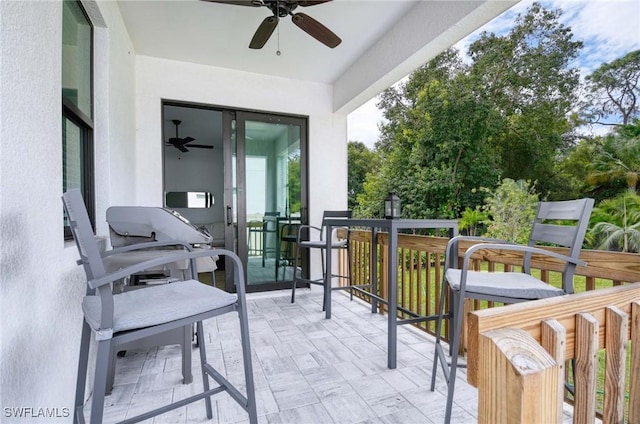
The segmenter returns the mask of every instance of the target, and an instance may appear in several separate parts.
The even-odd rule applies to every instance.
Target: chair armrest
[[[159,247],[170,246],[180,246],[184,248],[188,251],[192,251],[193,249],[191,245],[185,242],[179,241],[166,241],[164,242],[151,242],[132,244],[132,245],[116,248],[102,252],[101,253],[101,258],[105,258],[117,254],[144,249]],[[77,265],[82,265],[82,260],[80,259],[76,261]]]
[[[321,234],[319,235],[322,236],[322,230],[321,228],[310,225],[305,224],[301,224],[298,228],[298,232],[296,238],[296,242],[298,243],[301,241],[308,241],[306,240],[302,240],[302,230],[305,229],[312,229],[317,231]],[[311,235],[309,231],[309,236]],[[311,237],[308,238],[311,239]]]
[[[461,235],[453,237],[449,240],[445,249],[445,254],[447,267],[455,266],[449,263],[453,258],[453,250],[455,246],[457,246],[458,242],[462,240],[465,241],[479,241],[485,243],[491,243],[505,245],[510,245],[514,243],[499,239],[486,237],[476,236],[468,236]]]
[[[89,288],[94,289],[121,279],[142,271],[159,266],[173,263],[178,261],[194,259],[198,257],[214,257],[220,254],[227,254],[228,251],[221,249],[213,249],[209,250],[204,250],[188,252],[178,252],[174,254],[170,254],[154,259],[143,261],[97,278],[88,281]]]
[[[465,253],[463,261],[463,273],[467,269],[470,258],[476,251],[486,249],[513,251],[518,251],[538,254],[554,258],[580,266],[586,266],[588,263],[580,259],[564,255],[544,249],[532,246],[496,243],[484,243],[474,245],[468,249]]]
[[[184,248],[188,251],[192,251],[193,249],[191,245],[185,242],[181,241],[166,241],[164,242],[153,242],[139,243],[113,249],[103,252],[100,257],[104,258],[116,254],[128,252],[137,250],[153,248],[157,247],[174,246],[179,246]]]

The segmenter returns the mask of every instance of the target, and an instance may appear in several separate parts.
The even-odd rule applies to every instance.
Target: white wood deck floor
[[[447,390],[440,371],[435,393],[429,390],[433,353],[433,338],[408,326],[398,328],[398,365],[396,370],[388,370],[386,353],[387,327],[386,316],[371,313],[366,304],[357,300],[351,301],[343,292],[334,292],[332,299],[332,320],[326,320],[322,311],[322,291],[299,290],[296,294],[296,304],[290,304],[290,291],[248,295],[250,327],[259,422],[272,424],[341,423],[442,423]],[[114,422],[195,393],[202,388],[198,349],[193,350],[193,384],[182,385],[180,346],[167,346],[146,351],[130,351],[122,358],[117,359],[114,392],[105,401],[105,422]],[[210,362],[244,391],[244,382],[237,315],[229,314],[205,322],[207,354]],[[213,397],[213,420],[207,420],[203,400],[147,421],[157,423],[248,423],[247,415],[225,392]],[[466,383],[465,370],[460,370],[456,390],[452,423],[475,423],[477,410],[477,391]]]

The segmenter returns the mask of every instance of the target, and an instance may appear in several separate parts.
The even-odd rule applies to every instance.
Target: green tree
[[[587,177],[587,181],[594,186],[609,186],[618,182],[623,182],[630,193],[636,193],[637,189],[640,184],[640,135],[633,138],[628,138],[623,135],[632,134],[640,127],[640,121],[636,120],[634,125],[629,125],[622,127],[614,134],[606,136],[597,146],[593,161],[589,168],[589,172]]]
[[[593,187],[588,181],[589,170],[595,160],[599,150],[599,139],[589,138],[585,138],[574,148],[568,151],[558,159],[554,173],[558,179],[562,182],[562,187],[550,193],[550,200],[559,200],[585,197],[594,195]],[[606,197],[607,193],[601,193]]]
[[[381,203],[388,191],[395,190],[403,200],[403,216],[413,218],[452,217],[458,214],[462,205],[474,206],[482,203],[481,194],[475,190],[496,180],[498,173],[489,142],[490,138],[500,131],[500,122],[491,105],[481,100],[469,84],[469,79],[465,72],[466,67],[455,50],[448,50],[413,73],[405,83],[387,90],[382,94],[378,105],[384,112],[386,122],[382,127],[381,136],[377,146],[385,160],[378,175],[370,176],[365,187],[365,193],[361,200],[371,206]]]
[[[487,222],[487,231],[485,236],[504,240],[521,244],[525,244],[528,240],[530,232],[536,213],[538,201],[538,195],[530,182],[522,181],[515,181],[506,177],[495,190],[485,189],[488,194],[484,209],[490,218]]]
[[[482,193],[478,188],[494,186],[500,177],[536,181],[536,188],[543,193],[556,192],[568,185],[555,174],[557,160],[575,146],[574,121],[568,118],[579,83],[578,70],[569,67],[583,43],[573,40],[571,30],[559,23],[560,11],[548,11],[535,2],[524,16],[518,16],[512,29],[504,36],[486,33],[470,46],[471,63],[465,63],[454,48],[447,50],[411,74],[405,83],[388,89],[380,96],[378,106],[383,111],[385,119],[376,148],[383,160],[380,171],[367,177],[358,207],[369,213],[378,210],[387,192],[394,189],[403,200],[403,216],[413,218],[457,217],[468,207],[472,210],[483,202]]]
[[[561,10],[546,10],[538,3],[533,3],[524,15],[518,15],[511,30],[502,36],[484,32],[470,47],[469,52],[472,60],[471,73],[481,94],[494,104],[505,120],[505,129],[493,141],[495,152],[500,157],[501,175],[507,178],[537,181],[538,190],[544,193],[557,189],[557,179],[554,173],[554,166],[557,155],[573,146],[575,137],[572,132],[572,121],[566,119],[576,101],[579,84],[579,70],[570,66],[582,47],[582,42],[573,40],[572,30],[559,22]]]
[[[615,198],[602,201],[594,210],[592,216],[592,221],[596,221],[590,231],[590,239],[598,249],[613,250],[620,250],[624,252],[640,252],[640,196],[630,193],[625,193]]]
[[[348,146],[348,202],[349,208],[353,210],[357,205],[357,196],[365,191],[363,187],[366,176],[369,172],[377,172],[380,166],[380,159],[377,153],[369,149],[364,143],[356,141],[349,141]]]
[[[635,50],[609,63],[604,63],[590,75],[586,79],[588,93],[587,100],[583,105],[585,118],[588,122],[609,125],[630,124],[634,117],[638,117],[640,96],[640,50]],[[619,118],[609,123],[605,121],[611,117]]]
[[[290,213],[300,213],[301,209],[301,184],[300,177],[301,173],[300,162],[300,154],[296,154],[288,158],[288,197],[289,205],[287,205],[288,211]]]
[[[463,211],[461,216],[459,220],[459,229],[469,235],[474,236],[478,235],[479,230],[488,220],[488,216],[486,212],[482,210],[483,209],[479,206],[474,209],[468,207]]]

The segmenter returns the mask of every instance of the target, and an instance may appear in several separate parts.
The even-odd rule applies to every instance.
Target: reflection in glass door
[[[237,128],[235,157],[232,161],[234,178],[234,196],[233,203],[237,205],[234,218],[237,226],[236,243],[240,257],[246,260],[246,273],[248,289],[252,291],[290,287],[294,268],[302,265],[294,257],[296,232],[306,213],[303,154],[306,148],[306,121],[300,118],[236,112]]]

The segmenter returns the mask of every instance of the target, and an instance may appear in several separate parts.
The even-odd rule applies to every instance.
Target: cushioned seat
[[[153,326],[198,314],[232,305],[237,301],[237,296],[204,284],[196,280],[187,280],[149,287],[142,290],[135,290],[113,295],[114,308],[113,321],[113,331],[117,332]],[[101,302],[98,294],[84,297],[83,308],[87,321],[93,330],[99,329],[100,323]]]
[[[466,290],[467,294],[471,294],[491,296],[508,296],[515,299],[532,300],[552,297],[566,294],[563,290],[549,285],[530,275],[525,273],[512,272],[504,273],[498,273],[474,271],[468,271]],[[449,268],[446,272],[446,278],[452,289],[458,291],[460,288],[461,270]]]

